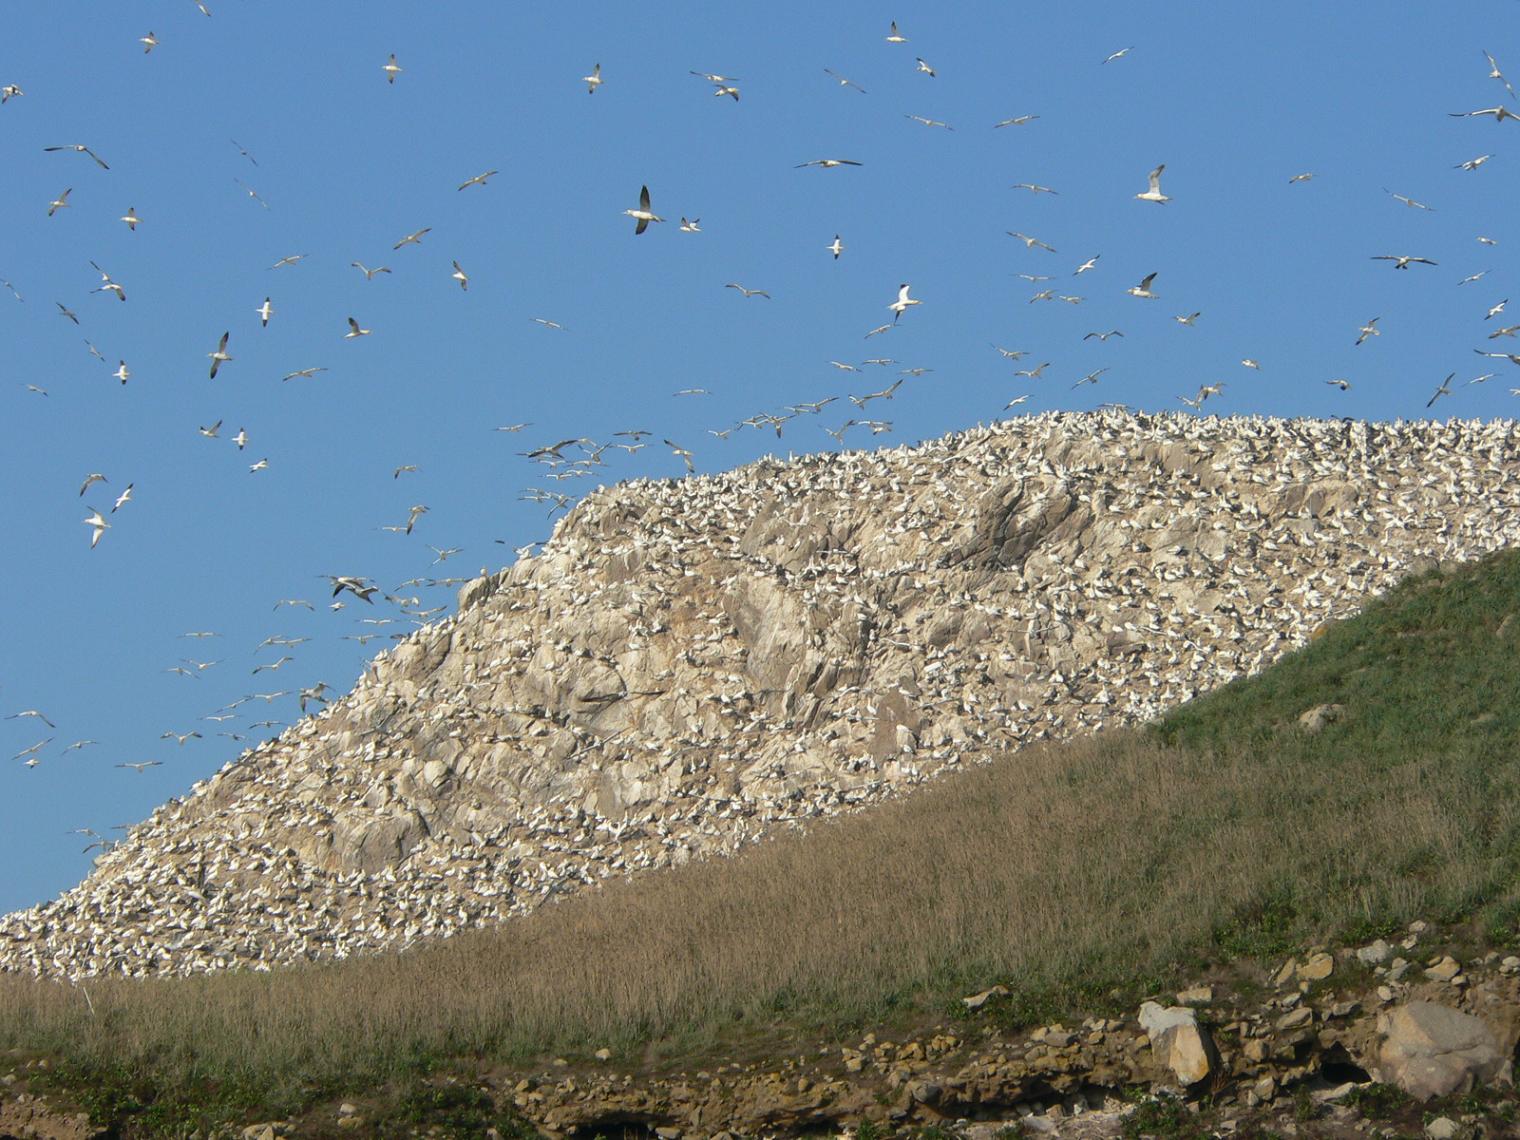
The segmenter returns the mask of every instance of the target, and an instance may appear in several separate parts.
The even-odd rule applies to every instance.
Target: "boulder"
[[[1212,1071],[1217,1060],[1217,1053],[1205,1030],[1198,1025],[1195,1010],[1181,1006],[1165,1007],[1149,1000],[1140,1007],[1139,1020],[1148,1035],[1153,1058],[1171,1071],[1183,1087],[1190,1086],[1204,1079]]]
[[[1496,1079],[1510,1080],[1511,1065],[1487,1024],[1475,1016],[1432,1002],[1414,1001],[1380,1015],[1377,1029],[1384,1039],[1378,1055],[1375,1076],[1385,1083],[1394,1084],[1414,1098],[1424,1101],[1455,1092],[1465,1092]]]

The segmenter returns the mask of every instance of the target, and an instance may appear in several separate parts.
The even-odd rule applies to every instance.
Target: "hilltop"
[[[875,802],[950,769],[1103,726],[1142,723],[1204,691],[1259,670],[1410,572],[1512,545],[1520,531],[1516,425],[1205,419],[1111,413],[1039,415],[888,451],[763,461],[721,476],[623,484],[588,495],[538,554],[461,589],[458,613],[375,658],[349,696],[236,760],[134,829],[75,890],[0,921],[0,968],[52,976],[172,974],[350,956],[489,926],[605,879],[733,851],[773,831]]]

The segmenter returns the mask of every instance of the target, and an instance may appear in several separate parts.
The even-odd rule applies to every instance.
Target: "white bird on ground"
[[[900,285],[897,300],[887,306],[894,314],[894,324],[909,307],[921,304],[921,300],[909,297],[910,284],[904,283]]]
[[[215,379],[222,363],[233,359],[226,351],[230,332],[225,330],[221,337],[217,348],[208,355],[212,361],[209,374],[211,379]]]
[[[663,222],[664,219],[654,214],[651,209],[651,202],[648,188],[645,184],[641,189],[638,208],[625,209],[622,213],[636,220],[637,224],[635,231],[636,235],[644,233],[650,222]]]
[[[1144,192],[1134,196],[1139,200],[1163,204],[1171,200],[1168,196],[1164,195],[1160,188],[1160,177],[1165,168],[1164,163],[1157,166],[1148,176],[1148,189]]]
[[[1131,287],[1125,291],[1130,295],[1146,299],[1155,299],[1157,295],[1152,292],[1150,287],[1158,272],[1152,272],[1143,278],[1139,285]]]

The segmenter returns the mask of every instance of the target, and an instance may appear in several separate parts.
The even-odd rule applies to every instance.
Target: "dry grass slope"
[[[129,1068],[157,1087],[283,1090],[294,1100],[405,1075],[447,1058],[522,1060],[610,1047],[623,1058],[696,1056],[913,1016],[944,1015],[960,996],[1000,981],[1016,990],[1012,1010],[1032,1013],[1053,1000],[1097,1009],[1131,1001],[1177,969],[1220,954],[1263,953],[1319,937],[1354,936],[1413,917],[1470,913],[1480,906],[1512,932],[1520,881],[1520,671],[1514,668],[1520,609],[1520,558],[1507,553],[1449,575],[1413,581],[1261,677],[1237,683],[1148,730],[1023,750],[1002,762],[940,780],[911,797],[785,837],[730,860],[702,863],[580,895],[501,929],[391,955],[273,972],[68,984],[0,977],[0,1046],[47,1053],[87,1073]],[[1347,717],[1310,738],[1295,726],[1304,707],[1332,699],[1346,705]]]

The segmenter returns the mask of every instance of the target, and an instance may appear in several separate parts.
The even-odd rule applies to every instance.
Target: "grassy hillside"
[[[59,1080],[111,1102],[146,1128],[241,1112],[271,1114],[390,1081],[401,1089],[438,1066],[583,1057],[606,1046],[621,1065],[671,1064],[796,1050],[800,1035],[822,1039],[958,1016],[961,996],[1000,982],[1014,991],[998,1015],[1011,1022],[1065,1012],[1132,1012],[1137,1000],[1215,958],[1271,954],[1309,942],[1370,937],[1418,917],[1445,919],[1481,914],[1501,940],[1514,937],[1520,886],[1520,556],[1505,554],[1454,572],[1416,578],[1260,676],[1235,683],[1144,730],[1022,751],[1000,763],[942,779],[907,799],[778,839],[733,860],[690,866],[578,896],[503,929],[382,957],[268,973],[70,985],[0,978],[0,1047],[50,1057]],[[1345,711],[1317,735],[1298,727],[1301,712],[1332,701]]]

